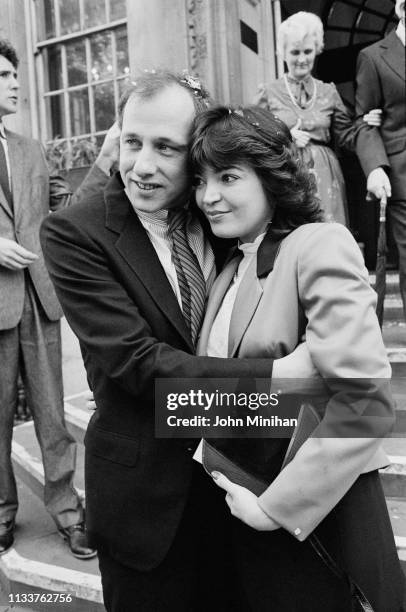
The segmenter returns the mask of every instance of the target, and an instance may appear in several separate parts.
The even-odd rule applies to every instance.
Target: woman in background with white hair
[[[292,15],[281,24],[278,31],[278,51],[282,56],[289,70],[282,77],[270,83],[268,90],[261,85],[253,104],[267,108],[282,120],[289,128],[303,160],[314,172],[317,182],[318,194],[327,221],[334,221],[347,224],[347,210],[344,178],[337,158],[331,147],[332,140],[338,146],[354,150],[356,132],[353,121],[343,103],[334,84],[326,83],[314,78],[311,74],[316,56],[322,52],[324,43],[323,25],[319,17],[312,13],[301,11]],[[380,126],[379,112],[373,111],[363,118],[370,125]]]

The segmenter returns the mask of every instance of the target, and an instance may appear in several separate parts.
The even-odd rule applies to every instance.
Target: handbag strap
[[[343,579],[349,584],[352,598],[359,605],[362,612],[374,612],[373,608],[360,587],[358,585],[351,577],[348,573],[343,570],[330,555],[317,536],[314,533],[308,536],[308,540],[315,551],[325,564],[339,579]]]

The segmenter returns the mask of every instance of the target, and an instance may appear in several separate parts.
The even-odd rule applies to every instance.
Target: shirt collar
[[[2,139],[7,139],[5,131],[5,128],[3,123],[0,119],[0,137],[4,138]]]
[[[161,233],[168,230],[168,209],[163,209],[153,212],[147,212],[138,210],[133,207],[134,210],[140,220],[143,224],[147,224],[149,228],[158,230],[160,234]],[[190,214],[188,210],[188,205],[184,206],[188,212],[188,219]]]
[[[308,85],[312,83],[312,75],[308,74],[305,78],[301,79],[297,79],[288,73],[286,73],[287,78],[290,83],[299,85],[302,83],[306,85]]]
[[[243,255],[245,256],[256,253],[262,241],[266,234],[266,232],[264,232],[257,236],[253,242],[249,243],[240,243],[239,241],[238,248],[238,249],[242,251]]]
[[[405,24],[401,22],[400,20],[396,30],[396,33],[399,38],[405,47]]]
[[[135,211],[140,220],[150,225],[162,227],[167,227],[167,222],[168,210],[160,210],[153,212],[148,212],[140,211],[135,209]]]
[[[300,80],[296,79],[287,73],[286,76],[292,93],[298,103],[301,104],[301,102],[306,103],[310,100],[313,95],[314,91],[314,81],[311,74],[304,78]],[[302,102],[301,95],[302,87],[305,93],[305,98]]]

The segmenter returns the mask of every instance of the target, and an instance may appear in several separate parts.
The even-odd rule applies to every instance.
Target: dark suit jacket
[[[12,190],[14,209],[13,213],[0,186],[0,236],[17,242],[25,248],[39,255],[39,259],[30,265],[27,269],[43,309],[50,320],[57,320],[63,315],[43,260],[39,239],[39,230],[42,220],[48,215],[50,210],[56,210],[68,204],[71,193],[66,183],[59,177],[50,178],[43,150],[39,142],[6,130],[12,178]],[[16,326],[21,318],[24,302],[24,270],[12,270],[0,265],[0,330],[10,329]]]
[[[154,412],[153,391],[155,378],[270,376],[272,359],[216,359],[192,356],[193,346],[176,298],[154,249],[124,192],[121,180],[117,174],[108,184],[103,198],[96,192],[92,197],[48,218],[42,226],[41,237],[47,265],[66,316],[79,339],[90,385],[93,390],[97,406],[86,435],[86,508],[89,533],[98,546],[107,546],[111,554],[122,563],[138,569],[148,569],[159,565],[171,545],[185,505],[192,474],[192,453],[181,440],[156,439],[154,435]]]
[[[392,200],[406,200],[406,91],[405,48],[394,30],[382,40],[362,50],[359,54],[357,68],[356,112],[358,119],[359,132],[356,145],[357,153],[366,176],[375,168],[382,166],[390,170],[389,175],[392,187]],[[383,108],[382,123],[380,128],[371,127],[362,121],[362,116],[373,108]]]

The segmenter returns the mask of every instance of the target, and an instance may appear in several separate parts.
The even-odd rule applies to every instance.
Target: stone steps
[[[97,559],[83,561],[74,558],[69,552],[66,545],[58,533],[55,524],[46,511],[42,502],[28,486],[18,479],[18,491],[20,503],[16,526],[14,547],[0,557],[0,581],[4,594],[20,595],[20,604],[23,594],[33,593],[53,597],[58,593],[69,594],[72,600],[65,603],[59,601],[54,603],[37,602],[29,603],[29,609],[41,611],[59,610],[81,612],[102,612],[104,608],[102,601],[102,592]]]
[[[396,323],[404,320],[402,301],[400,296],[399,287],[399,279],[398,272],[393,271],[387,272],[386,279],[386,290],[384,306],[384,323]],[[374,288],[376,279],[374,273],[370,273],[370,283]]]
[[[53,610],[68,612],[100,612],[104,610],[101,584],[97,559],[79,560],[72,556],[66,544],[60,536],[54,523],[46,511],[42,502],[43,496],[44,474],[39,447],[32,422],[28,422],[15,428],[13,438],[12,459],[18,485],[19,505],[14,546],[5,554],[0,557],[0,611],[7,603],[9,594],[19,595],[20,601],[31,592],[51,599],[59,593],[69,594],[71,601],[47,603],[41,601],[24,604],[14,600],[16,606],[20,605],[26,610],[46,612]],[[90,415],[86,408],[83,393],[71,404],[66,402],[65,409],[66,424],[78,441],[77,467],[74,484],[80,495],[84,499],[84,476],[83,472],[84,456],[83,437]]]
[[[22,605],[25,610],[42,611],[54,609],[68,612],[103,612],[102,593],[97,560],[80,561],[73,557],[60,537],[52,520],[45,510],[42,501],[44,475],[38,445],[35,437],[32,423],[26,423],[15,428],[13,447],[13,462],[18,481],[20,508],[18,513],[15,546],[7,553],[0,557],[0,610],[7,609],[7,593],[27,594],[32,592],[44,594],[69,593],[73,598],[72,602],[55,604],[55,609],[44,603]],[[397,414],[401,429],[406,432],[406,325],[399,315],[399,299],[397,295],[397,275],[389,272],[387,282],[387,307],[383,329],[383,335],[393,369],[393,391],[397,406]],[[381,474],[400,559],[406,573],[406,439],[396,434],[384,441],[384,446],[392,463]],[[84,497],[83,458],[84,454],[83,441],[85,432],[91,413],[86,407],[85,393],[79,390],[85,388],[83,369],[75,341],[70,338],[68,377],[76,392],[68,397],[64,407],[67,427],[78,442],[78,467],[75,479],[75,487]]]
[[[13,450],[13,460],[16,472],[21,480],[38,498],[42,500],[43,486],[43,471],[39,455],[39,448],[35,438],[32,423],[27,423],[18,427],[14,437]],[[389,507],[392,513],[393,500],[406,506],[406,438],[397,437],[386,439],[383,444],[391,462],[390,466],[381,471],[382,482]],[[85,401],[83,395],[71,400],[66,404],[66,421],[72,432],[79,432],[82,440],[91,413],[85,407]],[[398,521],[391,516],[400,557],[406,564],[406,510]],[[84,496],[83,487],[83,470],[78,470],[75,481],[75,485],[80,494]],[[78,465],[83,465],[83,445],[78,444]],[[406,410],[398,409],[397,414],[402,420],[406,418]],[[405,535],[396,533],[400,528],[405,531]],[[1,570],[1,557],[0,559],[0,572]]]
[[[382,331],[385,344],[392,367],[392,387],[397,408],[397,433],[384,441],[383,445],[391,461],[388,467],[380,471],[383,485],[400,560],[406,574],[406,422],[406,323],[404,319],[402,303],[399,291],[399,283],[398,272],[391,272],[386,274],[386,293],[384,307],[384,321]],[[375,285],[375,275],[371,273],[370,278],[371,284]]]

